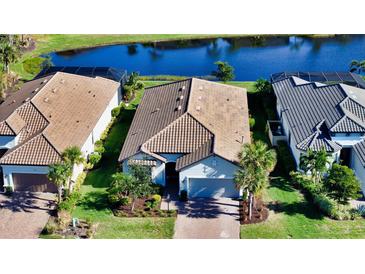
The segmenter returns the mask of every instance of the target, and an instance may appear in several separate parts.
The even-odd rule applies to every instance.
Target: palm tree
[[[314,151],[310,149],[308,149],[307,153],[300,156],[300,169],[307,173],[310,173],[313,178],[315,182],[320,183],[324,173],[326,172],[327,168],[330,163],[327,152],[326,152],[323,148],[318,151]]]
[[[8,43],[3,43],[0,47],[0,61],[3,63],[4,67],[3,69],[8,73],[10,73],[10,64],[16,61],[18,57],[18,53],[15,47],[12,46]]]
[[[62,154],[62,157],[64,161],[70,165],[71,169],[71,173],[70,177],[72,176],[73,168],[76,164],[77,165],[84,163],[85,159],[84,159],[81,151],[79,147],[75,146],[71,146],[67,148],[66,148]],[[69,184],[69,190],[71,190],[71,182],[70,178],[68,178]]]
[[[365,71],[365,60],[360,61],[358,60],[353,60],[350,64],[350,72],[355,72],[360,73]]]
[[[67,163],[56,163],[49,166],[49,171],[47,176],[49,180],[55,184],[58,190],[58,205],[62,200],[62,190],[65,185],[66,182],[71,175],[72,171],[70,165]]]
[[[248,193],[249,209],[249,221],[252,217],[252,208],[255,204],[255,196],[268,184],[270,171],[274,171],[273,170],[276,164],[276,153],[274,149],[268,149],[268,147],[265,143],[261,141],[256,142],[251,144],[245,144],[239,154],[240,164],[239,162],[241,168],[236,173],[234,178],[237,188],[242,189]]]

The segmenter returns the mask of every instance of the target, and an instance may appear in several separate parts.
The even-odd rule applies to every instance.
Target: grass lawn
[[[289,238],[302,239],[321,239],[354,238],[365,238],[365,221],[362,219],[358,220],[340,221],[333,220],[323,216],[312,204],[308,203],[298,190],[294,189],[286,179],[279,178],[272,180],[271,184],[263,195],[264,200],[268,203],[273,202],[278,204],[275,206],[269,206],[270,212],[268,220],[262,223],[250,225],[241,225],[241,238],[254,239],[285,239]]]
[[[73,216],[83,219],[89,219],[98,224],[98,226],[95,238],[172,238],[174,229],[174,218],[120,218],[114,216],[108,206],[106,189],[111,184],[111,177],[117,170],[117,160],[124,140],[126,136],[135,111],[136,106],[140,100],[141,92],[127,109],[123,110],[120,117],[120,121],[116,122],[110,132],[105,144],[106,151],[101,161],[101,167],[89,172],[81,189],[83,197],[73,213]]]
[[[270,212],[268,220],[262,223],[249,225],[241,225],[241,238],[256,239],[282,239],[293,238],[297,239],[314,238],[322,238],[326,239],[333,238],[365,238],[365,220],[361,219],[352,221],[338,221],[330,219],[322,215],[312,204],[307,202],[301,193],[290,185],[289,181],[282,176],[283,171],[276,170],[273,178],[269,187],[263,192],[262,197],[269,206]],[[266,132],[266,126],[267,116],[265,112],[262,97],[254,91],[248,94],[249,106],[250,114],[254,117],[256,122],[253,131],[253,139],[269,142]]]

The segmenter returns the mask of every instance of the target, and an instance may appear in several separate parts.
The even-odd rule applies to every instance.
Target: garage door
[[[239,191],[235,187],[235,185],[232,179],[209,179],[195,178],[189,180],[189,185],[188,194],[190,198],[199,197],[219,198],[220,197],[236,198],[239,197]]]
[[[23,191],[44,192],[57,192],[57,189],[55,185],[48,180],[47,175],[43,174],[27,174],[13,173],[13,179],[15,191]]]

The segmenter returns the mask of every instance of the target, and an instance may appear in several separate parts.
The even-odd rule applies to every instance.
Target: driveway
[[[50,216],[50,212],[54,207],[54,203],[55,195],[51,193],[15,192],[10,198],[0,193],[0,239],[26,239],[37,238],[48,221]]]
[[[186,203],[179,203],[178,208],[178,215],[175,224],[175,230],[174,239],[238,239],[240,230],[239,215],[239,202],[235,200],[227,198],[212,199],[202,198],[194,199]]]

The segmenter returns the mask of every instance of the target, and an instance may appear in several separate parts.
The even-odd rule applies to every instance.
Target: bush
[[[189,199],[188,198],[187,191],[186,190],[182,190],[181,192],[180,190],[179,200],[185,202]]]
[[[105,152],[105,149],[103,145],[95,145],[94,152],[95,152],[101,155],[102,154]]]
[[[101,154],[100,154],[96,152],[97,153],[94,153],[90,154],[89,158],[89,162],[92,166],[96,166],[100,161],[102,157]]]
[[[338,215],[336,208],[337,207],[336,202],[324,194],[322,193],[320,194],[315,194],[313,197],[313,201],[316,206],[326,215],[330,217],[334,217]]]
[[[11,196],[13,193],[13,188],[10,186],[6,186],[4,187],[5,193],[6,195]]]
[[[296,166],[295,161],[288,145],[286,141],[278,141],[277,144],[278,159],[280,163],[280,166],[282,166],[286,174],[288,174],[292,171],[294,171],[296,170]]]
[[[152,197],[153,200],[159,203],[161,200],[161,195],[157,194],[154,194]]]
[[[112,117],[118,117],[121,111],[121,107],[119,106],[114,108],[113,108],[111,112]]]
[[[108,198],[109,203],[113,205],[114,206],[124,206],[130,204],[132,200],[131,199],[130,197],[122,197],[117,194],[110,194],[109,193]]]
[[[42,231],[42,234],[46,235],[50,235],[55,233],[57,231],[58,227],[58,226],[51,217],[50,219]]]
[[[72,212],[75,207],[77,203],[80,199],[81,197],[81,193],[77,191],[73,191],[68,195],[66,199],[61,202],[58,206],[58,210]]]
[[[253,129],[255,125],[255,119],[254,118],[250,116],[249,119],[249,125],[250,129]]]
[[[163,185],[153,183],[152,186],[152,193],[156,193],[160,195],[161,197],[164,193],[164,186],[161,186]]]

